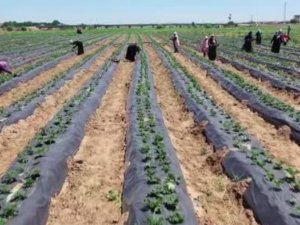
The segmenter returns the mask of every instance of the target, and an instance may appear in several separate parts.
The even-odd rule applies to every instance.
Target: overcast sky
[[[250,21],[251,15],[255,21],[276,20],[283,20],[284,14],[284,0],[252,0],[248,1],[242,0],[0,0],[0,22],[11,20],[20,21],[43,21],[48,22],[57,19],[64,23],[71,24],[82,23],[95,24],[93,23],[108,24],[137,23],[157,23],[180,22],[228,22],[228,14],[232,13],[233,21],[239,22],[244,21]],[[294,14],[300,14],[300,0],[287,0],[287,19],[291,19]]]

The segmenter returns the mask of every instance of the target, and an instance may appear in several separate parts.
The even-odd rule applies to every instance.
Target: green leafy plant
[[[108,191],[108,193],[106,195],[106,199],[109,201],[116,201],[120,199],[120,195],[119,191],[113,189],[113,190]]]
[[[177,194],[173,194],[165,196],[164,201],[165,207],[169,210],[176,210],[177,206],[179,202],[179,200]]]
[[[289,167],[285,169],[285,173],[287,178],[292,181],[294,181],[296,176],[299,172],[299,171],[291,167]]]
[[[4,182],[7,184],[9,184],[13,183],[17,181],[18,173],[16,170],[10,169],[12,170],[9,170],[6,174],[4,178]]]
[[[300,190],[300,180],[296,180],[298,179],[294,180],[293,185],[294,189],[299,192]]]
[[[145,199],[146,207],[153,213],[160,214],[161,212],[163,203],[162,198],[149,198],[149,197]]]
[[[164,221],[162,217],[159,215],[150,215],[147,219],[147,225],[164,225]]]
[[[26,188],[32,187],[35,181],[30,177],[26,179],[24,185],[25,189]]]
[[[146,144],[148,145],[143,145],[140,150],[140,151],[142,154],[146,154],[150,152],[151,148],[150,145]]]
[[[11,189],[12,188],[8,185],[4,184],[0,184],[0,194],[9,194]]]
[[[184,222],[184,218],[183,214],[177,211],[178,212],[175,212],[166,219],[172,224],[180,224]]]
[[[295,205],[294,208],[295,211],[298,216],[300,216],[300,205]]]
[[[32,170],[26,178],[33,178],[31,179],[35,180],[40,177],[40,173],[39,169],[35,169],[33,170]]]
[[[15,216],[17,216],[18,212],[17,208],[17,204],[8,204],[3,208],[2,215],[4,218],[9,219]]]
[[[283,167],[284,163],[281,161],[273,160],[273,168],[276,170],[281,170]]]

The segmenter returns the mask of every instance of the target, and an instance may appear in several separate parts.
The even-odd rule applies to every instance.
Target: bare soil
[[[257,225],[254,219],[251,212],[243,207],[241,197],[237,199],[233,189],[237,185],[229,180],[222,172],[220,161],[214,160],[214,164],[208,163],[210,159],[222,159],[214,155],[212,146],[206,143],[205,137],[201,133],[201,125],[194,123],[193,115],[187,111],[183,101],[174,88],[169,72],[163,64],[156,52],[150,47],[145,48],[149,54],[159,103],[163,113],[164,121],[169,132],[172,143],[175,148],[186,183],[189,195],[193,202],[196,213],[201,223],[205,225]]]
[[[52,95],[46,97],[46,99],[41,105],[37,107],[33,114],[25,119],[26,120],[21,120],[16,124],[6,127],[4,127],[0,134],[0,157],[1,161],[0,168],[0,178],[2,173],[6,171],[12,162],[17,156],[26,146],[34,137],[39,131],[43,127],[52,119],[59,110],[61,110],[65,103],[67,101],[73,97],[78,91],[94,74],[111,56],[115,48],[109,49],[100,56],[90,68],[82,70],[75,75],[74,79],[66,82],[65,85]]]
[[[21,99],[23,97],[35,91],[44,85],[51,80],[58,76],[65,71],[66,71],[75,65],[81,62],[86,55],[90,55],[94,53],[101,47],[106,44],[112,40],[104,40],[104,41],[97,43],[95,47],[92,49],[88,51],[83,55],[79,56],[75,55],[68,59],[61,62],[56,66],[53,68],[43,72],[34,78],[26,82],[20,84],[15,88],[14,88],[0,96],[0,107],[7,107]]]
[[[300,110],[300,97],[291,92],[288,92],[284,90],[280,90],[272,87],[272,85],[268,82],[264,82],[256,79],[249,74],[249,72],[245,71],[239,71],[229,64],[224,64],[220,61],[216,61],[216,64],[220,67],[224,69],[235,73],[239,75],[245,79],[248,82],[257,86],[266,93],[267,93],[274,96],[280,100],[294,107],[295,109]]]
[[[207,74],[207,71],[201,69],[191,61],[182,55],[172,53],[171,47],[164,46],[178,61],[182,65],[192,74],[207,93],[212,96],[216,103],[225,110],[226,113],[230,115],[236,120],[241,123],[242,126],[245,127],[250,134],[258,139],[270,153],[272,155],[279,160],[281,160],[288,165],[293,166],[298,169],[300,169],[300,146],[288,138],[272,125],[264,120],[256,113],[252,111],[244,104],[237,100],[226,91],[215,81]]]
[[[124,171],[125,137],[127,126],[126,106],[131,77],[133,73],[134,63],[121,62],[112,83],[109,88],[103,100],[102,107],[101,105],[86,126],[86,133],[81,145],[78,153],[70,162],[69,175],[62,191],[52,202],[48,225],[59,225],[63,224],[82,225],[96,225],[123,224],[127,220],[126,215],[121,215],[121,196],[124,176]],[[108,201],[107,196],[108,192],[113,190],[118,193],[116,201]]]

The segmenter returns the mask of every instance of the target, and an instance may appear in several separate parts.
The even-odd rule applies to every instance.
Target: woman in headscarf
[[[276,32],[273,37],[271,41],[272,47],[271,51],[274,53],[279,53],[280,51],[282,40],[282,32]]]
[[[209,45],[208,43],[209,39],[208,36],[205,36],[204,40],[203,40],[201,45],[201,49],[200,49],[203,54],[203,55],[205,58],[208,54]]]
[[[245,36],[244,40],[244,44],[242,48],[244,50],[249,53],[253,52],[252,41],[254,40],[252,34],[252,32],[249,32],[248,35]]]
[[[179,52],[180,44],[179,38],[177,32],[174,32],[172,37],[171,39],[173,43],[174,51],[176,53],[178,53]]]
[[[215,37],[215,35],[211,35],[208,41],[208,47],[209,45],[208,52],[208,58],[213,61],[216,59],[217,55],[217,49],[218,45],[217,41]]]
[[[12,71],[10,66],[7,60],[2,59],[2,61],[0,58],[0,73],[6,72],[7,73],[12,74]]]
[[[83,43],[80,41],[76,41],[70,40],[70,44],[71,44],[73,45],[72,50],[75,50],[77,47],[77,55],[81,55],[84,54],[84,50]]]
[[[261,45],[262,41],[262,33],[260,29],[256,32],[256,43],[257,45]]]

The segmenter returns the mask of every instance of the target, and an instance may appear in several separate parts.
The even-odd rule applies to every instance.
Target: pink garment
[[[209,44],[208,43],[208,39],[204,39],[202,43],[201,48],[202,53],[207,54],[208,54]]]
[[[5,71],[3,72],[12,73],[11,68],[9,65],[9,63],[5,60],[0,60],[0,72]]]

